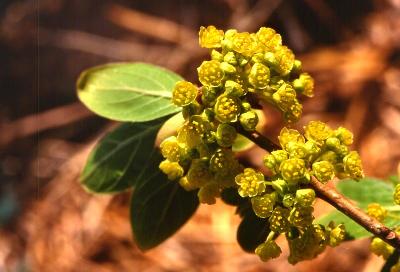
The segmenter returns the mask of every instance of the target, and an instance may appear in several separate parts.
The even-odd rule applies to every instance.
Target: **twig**
[[[334,207],[348,216],[357,223],[371,233],[380,238],[395,248],[400,250],[400,236],[398,235],[392,230],[381,223],[365,214],[362,210],[355,206],[345,197],[337,192],[334,188],[330,188],[324,185],[314,177],[312,177],[310,185],[315,190],[318,197],[329,203]],[[240,133],[264,149],[270,152],[280,148],[269,139],[257,132],[251,133],[244,131],[240,131]]]
[[[337,192],[334,188],[330,188],[324,185],[313,177],[311,180],[311,184],[312,188],[316,191],[317,196],[330,204],[340,211],[347,215],[361,226],[395,248],[400,249],[400,237],[392,230],[376,220],[370,217],[366,214],[360,209],[352,204],[349,200],[342,195]]]
[[[262,148],[268,151],[269,152],[280,149],[280,146],[276,144],[256,131],[252,132],[246,131],[240,127],[237,127],[237,131],[244,136],[255,143]]]

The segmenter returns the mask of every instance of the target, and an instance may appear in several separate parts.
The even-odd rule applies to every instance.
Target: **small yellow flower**
[[[199,43],[201,47],[206,48],[220,48],[221,46],[221,42],[224,36],[224,32],[223,31],[218,29],[214,26],[211,25],[207,27],[200,26],[199,37]]]

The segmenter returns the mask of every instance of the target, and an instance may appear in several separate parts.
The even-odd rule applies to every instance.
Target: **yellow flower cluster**
[[[314,82],[310,75],[301,71],[301,62],[295,59],[293,52],[287,47],[283,45],[281,36],[270,28],[262,27],[255,33],[241,32],[231,29],[224,32],[212,26],[200,28],[199,39],[200,46],[210,49],[212,60],[203,62],[198,69],[199,80],[208,94],[212,88],[217,97],[223,93],[244,99],[247,93],[252,93],[280,110],[287,122],[296,122],[301,115],[302,107],[298,99],[298,95],[313,96]],[[235,115],[239,114],[235,109]]]
[[[232,149],[239,133],[253,133],[259,121],[255,108],[260,106],[259,102],[264,101],[281,111],[285,121],[289,123],[297,122],[302,112],[302,106],[299,101],[299,95],[313,97],[314,81],[309,74],[302,72],[301,62],[295,59],[293,52],[283,44],[281,36],[270,28],[262,27],[255,33],[241,32],[231,29],[224,32],[213,26],[200,27],[199,38],[200,46],[210,50],[211,59],[202,62],[197,70],[200,87],[187,81],[177,81],[172,94],[172,102],[181,108],[185,123],[178,129],[177,134],[164,140],[161,145],[161,153],[165,159],[160,165],[160,169],[172,180],[176,180],[185,190],[197,190],[200,203],[213,204],[221,194],[231,187],[250,205],[255,215],[264,219],[270,231],[266,240],[255,249],[255,253],[264,261],[278,257],[282,251],[274,239],[283,233],[289,242],[291,263],[313,258],[323,251],[326,246],[336,246],[345,239],[344,225],[324,226],[314,223],[313,204],[316,196],[314,190],[305,187],[313,175],[322,182],[327,182],[335,176],[357,178],[364,177],[360,158],[357,152],[348,150],[353,141],[353,135],[345,128],[332,129],[324,123],[317,121],[312,121],[307,124],[304,135],[295,129],[283,128],[279,136],[279,143],[283,149],[273,151],[264,158],[264,165],[272,172],[272,176],[268,181],[262,173],[252,168],[244,168],[239,162]]]

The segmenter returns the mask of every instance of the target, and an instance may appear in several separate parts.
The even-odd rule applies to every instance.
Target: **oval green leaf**
[[[196,191],[188,192],[183,189],[177,182],[168,180],[166,176],[158,168],[158,164],[162,158],[158,153],[154,153],[153,160],[154,163],[144,165],[144,175],[142,175],[140,183],[135,188],[131,200],[130,214],[132,230],[137,246],[144,251],[152,248],[160,244],[172,235],[187,222],[187,221],[194,213],[198,207],[199,203]]]
[[[157,66],[141,63],[114,63],[91,68],[83,72],[80,76],[77,82],[77,90],[79,99],[91,110],[97,114],[106,118],[119,121],[141,122],[156,119],[179,111],[180,109],[171,103],[171,96],[173,88],[176,82],[183,79],[173,72]]]
[[[111,193],[123,191],[134,185],[140,178],[143,173],[143,166],[149,163],[154,147],[155,138],[159,129],[165,120],[164,118],[142,123],[124,123],[106,135],[95,147],[90,154],[81,176],[81,181],[87,190],[98,193]]]
[[[269,227],[268,221],[255,215],[252,209],[248,209],[245,214],[242,221],[239,226],[237,232],[237,240],[242,249],[247,252],[253,253],[257,246],[264,242],[270,232]]]

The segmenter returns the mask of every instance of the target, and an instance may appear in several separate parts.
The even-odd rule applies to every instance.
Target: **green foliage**
[[[182,80],[180,76],[172,72],[153,65],[141,63],[114,63],[91,68],[83,72],[78,79],[77,86],[78,95],[81,101],[92,111],[101,116],[114,120],[120,121],[141,122],[156,119],[179,111],[181,109],[171,104],[172,91],[174,86],[177,81]]]
[[[81,176],[81,183],[90,191],[100,193],[108,193],[119,192],[127,189],[137,183],[143,174],[144,165],[148,165],[152,153],[154,149],[154,142],[158,131],[165,120],[165,118],[142,123],[124,123],[109,133],[102,139],[99,142],[91,152],[89,156]]]
[[[267,220],[257,217],[251,209],[246,209],[243,219],[238,228],[237,233],[237,239],[239,244],[243,250],[247,252],[254,253],[257,246],[264,242],[267,236],[270,231],[269,229]]]
[[[342,180],[337,185],[337,190],[345,196],[356,202],[357,206],[366,211],[369,203],[378,203],[389,212],[383,222],[387,227],[394,227],[398,225],[400,221],[400,207],[393,202],[393,192],[394,188],[392,184],[378,179],[370,178],[364,178],[359,181],[349,180]],[[335,222],[336,224],[343,223],[350,238],[356,239],[373,236],[367,231],[344,214],[338,211],[332,211],[332,212],[318,219],[318,223],[327,224],[331,221]]]
[[[168,180],[166,176],[158,169],[158,164],[163,158],[156,152],[152,157],[153,163],[144,165],[145,170],[145,175],[142,175],[139,185],[134,189],[131,200],[130,214],[133,233],[136,243],[141,250],[148,250],[160,244],[176,232],[193,214],[196,210],[199,204],[196,192],[187,192],[176,182]]]

